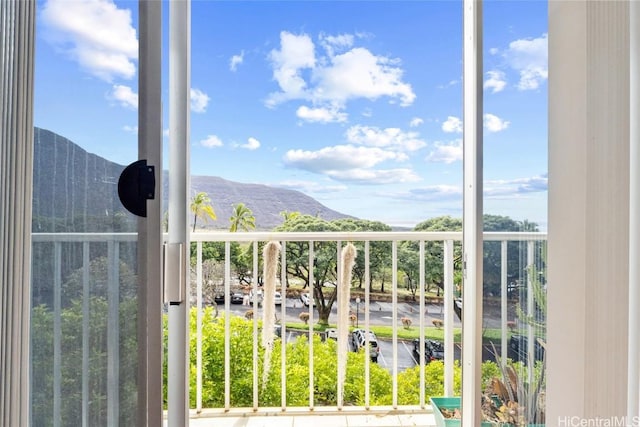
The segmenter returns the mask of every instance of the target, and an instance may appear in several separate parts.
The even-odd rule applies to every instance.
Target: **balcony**
[[[191,417],[193,425],[205,425],[212,418],[235,425],[241,417],[248,423],[257,418],[292,425],[317,424],[317,414],[341,426],[349,422],[401,425],[433,425],[433,416],[424,384],[429,381],[423,351],[418,358],[411,355],[404,319],[409,319],[411,332],[418,337],[422,349],[427,332],[436,330],[432,319],[442,320],[441,332],[445,350],[442,389],[445,395],[454,395],[454,366],[460,357],[459,342],[455,337],[461,326],[454,309],[455,300],[456,248],[463,238],[460,232],[287,233],[256,232],[252,233],[195,233],[191,234],[193,283],[190,301],[195,332],[191,339],[192,353]],[[281,326],[280,335],[289,342],[294,335],[306,337],[308,374],[305,371],[305,397],[293,405],[287,400],[287,390],[293,378],[287,375],[286,363],[291,346],[277,346],[279,397],[277,404],[262,405],[259,371],[262,366],[259,341],[262,308],[231,304],[230,297],[217,305],[218,319],[224,332],[221,366],[224,372],[218,390],[224,390],[223,403],[212,408],[203,403],[203,396],[211,393],[203,366],[203,326],[210,322],[211,300],[203,291],[206,286],[203,270],[203,247],[214,241],[224,246],[223,270],[214,278],[224,286],[225,297],[238,286],[231,255],[232,244],[239,243],[251,252],[251,271],[244,272],[251,282],[243,288],[257,293],[261,271],[259,244],[273,240],[281,242],[279,276],[295,282],[287,271],[292,248],[305,248],[303,266],[313,265],[321,249],[326,255],[327,245],[332,246],[334,270],[342,246],[351,241],[358,249],[362,279],[360,290],[353,286],[350,310],[355,313],[359,327],[368,330],[385,325],[387,332],[378,365],[391,375],[387,400],[382,405],[372,391],[371,373],[375,364],[367,357],[362,357],[364,368],[362,390],[356,402],[346,396],[342,387],[336,387],[334,403],[318,399],[318,373],[314,368],[314,346],[322,345],[315,336],[324,336],[315,326],[318,320],[316,310],[309,310],[308,326],[301,328],[298,318],[303,305],[292,290],[275,312]],[[123,280],[122,253],[133,250],[137,236],[129,233],[111,234],[33,234],[34,254],[39,254],[38,264],[52,265],[51,327],[52,331],[52,387],[50,411],[54,420],[60,420],[68,404],[66,378],[62,361],[74,352],[81,362],[76,367],[79,374],[76,414],[88,422],[95,413],[96,390],[90,384],[92,362],[96,358],[91,344],[92,334],[91,296],[95,285],[93,259],[97,251],[105,255],[103,276],[107,279],[104,292],[106,336],[104,378],[109,378],[103,389],[101,415],[109,425],[123,416],[126,388],[122,385],[130,373],[123,346]],[[535,254],[540,243],[546,241],[546,233],[484,233],[484,242],[493,242],[495,253],[499,245],[500,292],[492,298],[499,316],[486,321],[497,340],[497,351],[504,360],[508,357],[508,336],[516,320],[509,306],[510,285],[507,272],[508,259],[516,247],[518,259],[525,260],[519,272],[524,279],[520,294],[520,305],[529,311],[533,306],[531,284],[526,275],[539,260]],[[243,318],[249,309],[255,310],[250,322],[252,346],[250,395],[244,398],[249,404],[235,405],[231,388],[234,358],[232,316]],[[71,348],[62,329],[69,292],[62,272],[73,270],[80,283],[75,285],[76,298],[80,298],[77,348]],[[426,275],[424,266],[429,244],[442,249],[443,288],[441,297],[428,297],[425,291]],[[387,299],[382,302],[371,292],[372,250],[374,246],[378,252],[383,248],[390,267],[390,280],[386,288]],[[406,285],[401,269],[405,247],[417,248],[418,272],[414,301],[404,297]],[[411,404],[405,403],[399,392],[399,375],[413,365],[418,366],[418,390]],[[533,334],[532,328],[523,322],[518,325],[520,330]],[[337,327],[335,309],[329,317],[330,326]],[[72,257],[62,256],[72,247],[76,254]]]

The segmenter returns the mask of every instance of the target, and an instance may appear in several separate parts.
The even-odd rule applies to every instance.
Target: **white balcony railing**
[[[318,407],[314,398],[313,340],[309,338],[309,377],[308,404],[302,407],[289,407],[286,397],[287,379],[285,366],[287,346],[281,346],[281,406],[268,408],[259,406],[258,355],[258,316],[253,316],[253,403],[250,410],[256,413],[336,412],[341,411],[371,413],[379,410],[422,411],[430,409],[424,391],[425,380],[424,353],[420,354],[420,396],[418,405],[398,405],[398,353],[401,344],[397,333],[403,326],[399,321],[399,306],[404,302],[398,300],[398,246],[403,241],[417,242],[419,250],[418,319],[414,326],[418,328],[422,349],[426,330],[425,313],[427,302],[425,295],[425,242],[441,242],[443,246],[444,266],[443,320],[445,355],[444,391],[448,395],[453,394],[454,361],[454,242],[462,242],[462,232],[329,232],[295,233],[258,232],[248,233],[191,233],[191,241],[196,243],[195,284],[195,306],[197,311],[196,342],[196,371],[195,410],[215,414],[234,413],[230,398],[231,373],[230,316],[224,316],[224,381],[225,399],[222,408],[202,408],[203,387],[202,356],[203,297],[202,250],[204,242],[224,242],[225,250],[224,273],[224,295],[229,296],[232,284],[230,247],[232,242],[239,242],[253,245],[252,287],[255,294],[258,287],[258,242],[278,241],[282,244],[281,259],[281,275],[286,275],[286,245],[291,242],[307,242],[310,248],[307,267],[314,263],[314,242],[337,242],[336,260],[344,242],[362,242],[363,250],[357,255],[364,260],[364,298],[359,307],[364,311],[364,321],[359,325],[368,331],[372,323],[371,317],[370,272],[370,243],[375,242],[391,242],[391,318],[388,325],[392,327],[391,348],[392,399],[391,406],[379,407],[371,404],[369,375],[370,361],[365,357],[365,377],[364,406],[344,405],[342,389],[336,390],[337,405]],[[35,233],[33,237],[33,245],[53,244],[53,260],[48,261],[54,265],[52,310],[53,314],[53,420],[59,419],[62,403],[62,385],[61,364],[62,332],[60,328],[62,312],[62,247],[66,244],[82,244],[82,293],[83,297],[82,342],[82,418],[88,422],[91,400],[88,382],[89,374],[89,260],[92,244],[99,243],[107,245],[109,276],[107,336],[108,347],[107,414],[109,420],[118,420],[120,355],[118,351],[119,288],[118,279],[119,269],[117,260],[120,245],[136,241],[136,234]],[[546,233],[486,232],[483,237],[485,241],[501,242],[501,289],[500,302],[501,356],[507,359],[507,271],[508,241],[526,242],[525,268],[534,265],[534,243],[546,240]],[[310,338],[315,333],[313,327],[316,320],[314,310],[309,310],[308,334]],[[533,310],[532,291],[528,287],[526,306],[529,313]],[[281,319],[287,319],[287,304],[283,302],[278,313]],[[230,313],[232,307],[227,296],[223,309],[225,313]],[[281,334],[284,339],[287,335],[286,325],[283,320]]]

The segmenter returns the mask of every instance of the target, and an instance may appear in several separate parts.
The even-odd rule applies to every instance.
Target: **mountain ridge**
[[[94,231],[128,231],[135,228],[135,217],[126,211],[119,201],[117,193],[117,182],[124,166],[89,152],[70,140],[49,130],[34,127],[34,161],[33,232]],[[282,223],[281,211],[298,211],[303,214],[316,215],[328,220],[352,217],[328,208],[313,198],[299,191],[260,184],[237,182],[214,176],[193,175],[191,179],[191,195],[203,191],[208,194],[218,219],[209,223],[198,221],[198,228],[228,229],[234,204],[243,203],[252,210],[258,230],[269,230]],[[167,173],[163,172],[163,206],[167,206],[168,184]]]

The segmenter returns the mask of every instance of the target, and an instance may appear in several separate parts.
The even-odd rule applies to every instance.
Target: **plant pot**
[[[461,408],[461,397],[430,397],[431,401],[435,420],[438,427],[461,427],[461,419],[445,418],[442,412],[442,409],[452,410]],[[481,427],[491,427],[497,425],[490,422],[482,422]],[[527,427],[544,427],[546,424],[528,424]]]
[[[437,427],[457,427],[461,426],[461,420],[453,418],[445,418],[442,412],[442,409],[454,410],[455,409],[460,409],[461,405],[461,397],[432,397],[430,398],[432,405],[435,419]],[[482,422],[481,427],[491,427],[493,424],[489,422]]]

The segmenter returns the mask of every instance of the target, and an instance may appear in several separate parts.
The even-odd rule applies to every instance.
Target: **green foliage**
[[[214,210],[211,204],[211,200],[206,192],[198,192],[191,200],[190,206],[190,210],[194,217],[193,230],[195,233],[198,218],[202,219],[206,222],[209,220],[216,220],[216,215]]]
[[[83,309],[81,300],[73,300],[61,313],[60,322],[61,332],[61,356],[60,361],[61,395],[61,425],[74,426],[82,419],[82,367]],[[48,307],[41,305],[32,309],[31,325],[32,337],[32,392],[31,411],[32,425],[43,426],[53,425],[54,341],[54,314]],[[108,345],[107,341],[108,305],[105,298],[94,296],[89,300],[89,378],[89,425],[107,425],[107,363]],[[119,375],[119,409],[120,425],[134,425],[137,414],[137,345],[136,322],[130,320],[136,317],[137,304],[135,299],[126,299],[120,303],[120,340],[118,350],[120,354]]]
[[[245,231],[249,231],[255,229],[255,217],[251,209],[247,207],[244,203],[238,203],[233,206],[233,212],[230,218],[230,232]]]
[[[230,402],[232,407],[251,407],[253,403],[253,322],[234,315],[230,319]],[[212,308],[205,308],[202,334],[203,392],[203,407],[223,407],[225,400],[224,332],[225,324],[224,317],[213,318]],[[322,342],[318,334],[313,334],[314,404],[320,406],[332,406],[337,404],[337,344],[333,339]],[[309,397],[309,348],[308,335],[302,334],[293,342],[286,344],[286,401],[288,406],[307,406]],[[281,339],[276,339],[272,355],[272,367],[266,384],[262,384],[262,374],[264,350],[258,341],[258,357],[256,365],[258,370],[258,402],[261,407],[279,406],[281,402],[281,372],[282,366]],[[365,351],[348,353],[344,398],[345,405],[365,405]],[[392,401],[392,377],[386,369],[375,363],[370,363],[370,405],[390,405]],[[419,392],[419,369],[413,368],[399,374],[398,381],[401,404],[415,402]],[[426,366],[426,388],[428,396],[442,394],[444,370],[442,362],[432,362]],[[190,312],[191,341],[190,346],[190,386],[193,391],[196,385],[196,310]],[[457,364],[454,371],[456,391],[460,386],[460,369]],[[190,406],[195,407],[195,393],[190,393]],[[166,394],[166,367],[164,381]]]
[[[229,318],[230,324],[230,403],[232,407],[253,407],[253,333],[254,323],[239,316],[233,316]],[[225,326],[225,317],[214,318],[211,307],[204,309],[202,337],[203,389],[203,407],[223,407],[225,402],[224,330]],[[332,406],[337,404],[337,343],[333,340],[321,341],[319,334],[313,334],[314,406]],[[309,402],[309,347],[308,335],[302,333],[295,341],[286,344],[286,401],[288,406],[307,406]],[[257,377],[258,404],[264,407],[281,406],[282,341],[276,338],[272,355],[271,370],[266,384],[262,384],[262,375],[264,350],[258,341]],[[365,405],[365,351],[347,353],[347,367],[344,394],[344,405]],[[390,405],[392,401],[392,378],[388,370],[376,363],[370,363],[370,405]],[[398,374],[398,403],[404,405],[419,404],[419,367],[415,366]],[[425,397],[443,395],[444,367],[443,361],[433,361],[425,366]],[[191,340],[190,345],[190,388],[195,391],[196,381],[196,310],[192,309],[190,315]],[[500,373],[494,362],[484,362],[482,369],[483,384]],[[454,392],[459,393],[461,389],[461,371],[459,363],[455,361],[454,372]],[[190,394],[190,407],[195,407],[195,392]],[[166,363],[165,359],[164,390],[166,400]]]
[[[427,241],[425,244],[425,281],[427,285],[435,284],[440,288],[444,288],[444,247],[442,242],[435,241]],[[415,293],[417,289],[417,284],[419,280],[419,242],[415,241],[407,241],[400,244],[399,267],[403,272],[407,281],[409,288]],[[462,220],[448,216],[441,216],[424,221],[415,226],[414,231],[462,231]],[[461,259],[462,249],[460,242],[454,242],[454,267],[455,271],[460,271],[461,266],[459,260]]]

